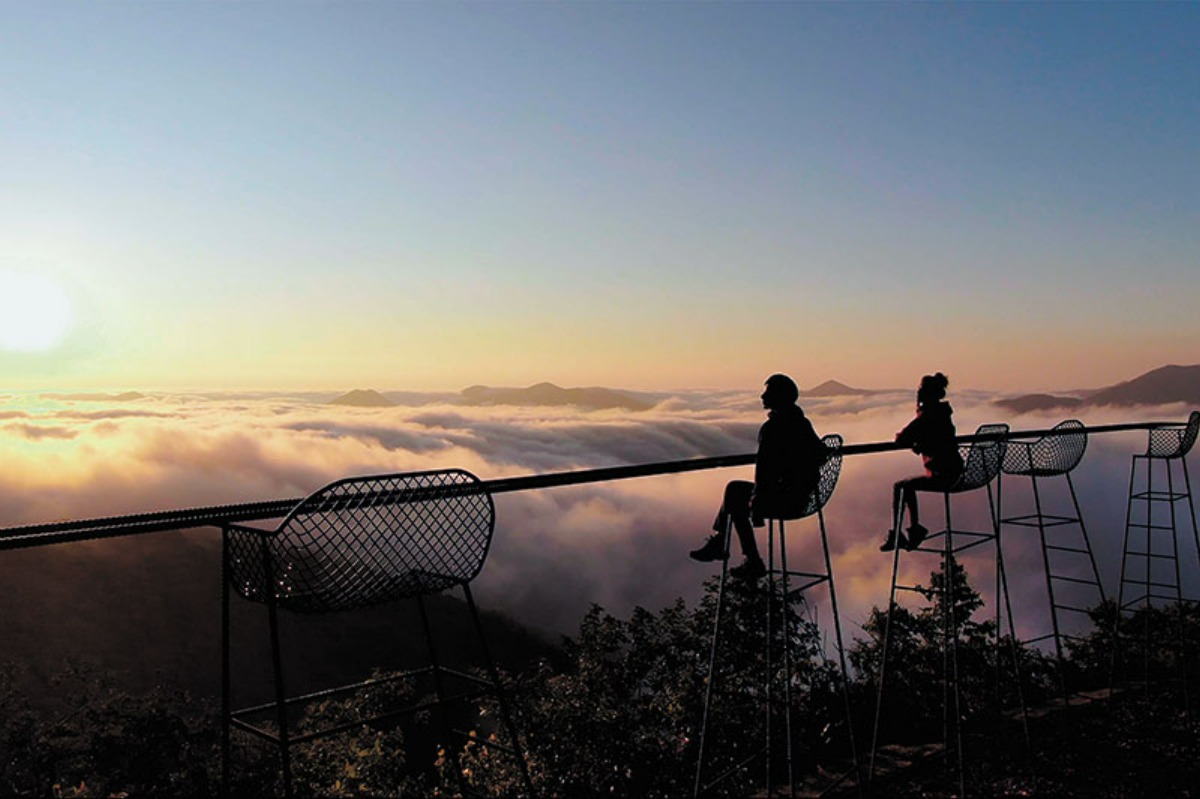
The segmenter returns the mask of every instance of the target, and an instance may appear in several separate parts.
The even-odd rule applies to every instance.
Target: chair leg
[[[468,584],[464,583],[462,586],[473,623],[488,670],[489,676],[495,687],[503,724],[510,739],[514,756],[517,760],[528,797],[534,797],[535,793],[520,737],[513,719],[506,692],[499,671],[491,654],[472,593]]]
[[[1197,519],[1194,502],[1190,486],[1190,479],[1187,464],[1186,456],[1180,458],[1184,482],[1184,489],[1187,499],[1188,509],[1193,528],[1193,537],[1197,553],[1198,561],[1198,565],[1200,565],[1200,529],[1197,525]]]
[[[1147,458],[1147,524],[1145,532],[1146,542],[1146,553],[1143,585],[1145,608],[1143,630],[1143,692],[1148,696],[1150,681],[1151,611],[1153,607],[1152,589],[1153,575],[1153,562],[1155,554],[1154,543],[1154,475],[1153,461]]]
[[[1109,691],[1110,699],[1116,686],[1118,663],[1121,648],[1120,631],[1124,607],[1125,586],[1130,549],[1130,537],[1136,473],[1139,456],[1134,454],[1131,460],[1130,475],[1122,556],[1119,572],[1118,591],[1112,623],[1112,639],[1111,644]]]
[[[773,793],[772,770],[773,738],[773,726],[772,719],[774,699],[773,690],[774,677],[772,651],[774,627],[774,602],[776,582],[774,563],[775,543],[774,545],[775,520],[768,520],[767,552],[768,556],[767,573],[767,603],[765,649],[765,753],[764,761],[765,773],[765,795],[770,798]],[[786,605],[782,612],[783,616],[782,625],[786,637]]]
[[[783,633],[784,710],[785,714],[785,751],[786,773],[788,783],[789,797],[795,798],[795,784],[794,773],[791,680],[792,672],[791,639],[788,610],[789,606],[789,575],[787,562],[785,524],[784,520],[780,519],[778,541],[779,545],[782,585],[781,606],[781,629]]]
[[[1066,683],[1066,662],[1063,652],[1060,627],[1058,621],[1057,600],[1055,595],[1046,529],[1037,476],[1031,475],[1032,485],[1037,523],[1043,558],[1044,574],[1050,612],[1060,692],[1065,706],[1069,706],[1070,701]]]
[[[834,579],[823,511],[819,509],[818,517],[825,567],[828,576],[831,606],[842,681],[842,693],[852,762],[857,783],[861,788],[863,781],[857,751],[851,702],[849,680]]]
[[[998,577],[998,593],[997,603],[999,616],[1000,598],[1002,595],[1004,611],[1007,616],[1011,654],[1014,666],[1014,676],[1021,713],[1024,740],[1027,748],[1031,746],[1027,707],[1024,699],[1022,673],[1020,662],[1020,648],[1015,629],[1015,619],[1012,607],[1000,537],[1000,523],[999,506],[997,503],[996,522],[996,569]],[[998,621],[996,634],[998,639],[1001,635]],[[999,645],[996,655],[999,664]]]
[[[466,786],[463,782],[462,769],[458,767],[458,752],[453,749],[452,739],[453,735],[445,703],[446,696],[441,665],[439,660],[426,605],[423,596],[418,595],[416,599],[430,663],[430,672],[433,679],[437,710],[437,717],[445,740],[442,744],[450,760],[456,763],[453,772],[461,793],[466,793]]]
[[[697,762],[693,788],[693,799],[701,794],[708,721],[715,678],[715,665],[719,639],[720,623],[723,606],[723,597],[727,581],[731,533],[730,523],[727,522],[724,532],[724,549],[714,621],[703,708],[698,747]]]
[[[267,605],[271,644],[276,710],[279,729],[279,739],[281,754],[281,767],[284,783],[284,795],[289,799],[293,796],[290,750],[290,744],[279,631],[277,604],[274,589],[275,584],[269,551],[264,540],[262,551],[265,578]]]
[[[1185,719],[1187,726],[1191,726],[1190,700],[1189,693],[1185,623],[1181,576],[1177,527],[1177,515],[1175,510],[1176,496],[1171,461],[1166,461],[1173,561],[1175,570],[1174,579],[1176,594],[1179,657],[1183,692]]]
[[[1200,529],[1198,529],[1194,502],[1190,486],[1190,478],[1187,466],[1186,455],[1179,458],[1182,469],[1182,473],[1184,480],[1184,493],[1186,497],[1187,505],[1193,528],[1193,538],[1196,545],[1198,558],[1200,555]],[[1188,686],[1188,664],[1186,660],[1186,647],[1182,657],[1185,682],[1185,690]],[[1192,724],[1189,701],[1187,715],[1189,726]],[[1181,601],[1181,614],[1182,612],[1182,599]]]
[[[949,673],[947,677],[952,678],[953,686],[954,730],[955,728],[959,787],[959,796],[965,796],[965,783],[961,704],[961,694],[958,663],[958,634],[955,607],[954,585],[958,566],[954,557],[953,536],[953,528],[951,519],[950,494],[946,493],[944,497],[946,527],[943,563],[944,581],[943,589],[946,603],[948,629],[946,642],[949,646]],[[949,698],[944,690],[944,725],[949,719],[950,705]],[[946,728],[945,743],[949,746],[948,731]],[[947,655],[945,648],[943,653],[944,663]]]
[[[895,544],[892,554],[893,560],[888,607],[885,619],[883,638],[881,646],[879,671],[871,747],[867,778],[868,788],[873,780],[881,720],[881,713],[885,683],[887,659],[890,636],[892,616],[895,609],[899,557],[900,553],[899,536],[903,518],[904,506],[901,501],[897,507],[894,520],[893,533]]]
[[[1080,528],[1094,578],[1100,597],[1100,603],[1105,604],[1107,597],[1094,553],[1079,504],[1071,475],[1069,471],[1065,474],[1072,502]]]
[[[221,618],[221,650],[222,654],[221,673],[221,772],[220,795],[223,799],[230,797],[231,759],[231,692],[230,643],[230,592],[228,566],[228,530],[224,528],[222,539],[221,581],[222,585]]]

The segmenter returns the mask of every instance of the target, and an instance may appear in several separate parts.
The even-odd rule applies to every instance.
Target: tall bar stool
[[[1149,679],[1150,628],[1148,612],[1156,602],[1175,602],[1178,609],[1178,646],[1185,705],[1190,717],[1190,707],[1185,652],[1182,585],[1179,558],[1177,503],[1186,501],[1192,525],[1193,540],[1200,558],[1200,542],[1186,459],[1200,432],[1200,411],[1193,411],[1186,423],[1164,424],[1150,428],[1146,453],[1132,455],[1124,541],[1114,628],[1114,642],[1110,684],[1115,685],[1118,661],[1124,650],[1120,627],[1126,613],[1139,607],[1143,608],[1143,676],[1148,685]],[[1138,489],[1139,464],[1143,464],[1144,489]],[[1165,490],[1156,484],[1155,472],[1167,482]],[[1182,479],[1182,486],[1177,485],[1176,471]]]
[[[943,494],[945,529],[927,536],[924,545],[908,551],[940,554],[946,579],[943,583],[943,606],[947,609],[943,642],[943,744],[950,748],[950,727],[954,728],[960,795],[965,795],[963,760],[962,710],[958,668],[957,621],[954,617],[954,603],[949,593],[954,585],[952,569],[958,569],[955,555],[990,541],[995,545],[997,594],[997,637],[1000,620],[999,602],[1002,596],[1008,615],[1010,637],[1016,637],[999,539],[999,523],[991,484],[999,475],[1006,451],[1007,423],[984,424],[975,431],[975,437],[988,437],[960,447],[964,463],[963,473],[955,484],[947,490],[922,492]],[[874,777],[885,685],[888,650],[897,590],[927,593],[917,586],[897,584],[901,546],[894,549],[888,610],[882,647],[875,717],[868,773],[868,781]],[[981,489],[986,489],[991,528],[987,531],[955,529],[951,514],[951,496]],[[893,531],[899,541],[904,506],[901,502],[894,520]],[[949,710],[951,689],[953,693],[953,715]],[[1023,697],[1021,719],[1025,720]],[[940,538],[940,547],[933,543]],[[1019,674],[1017,684],[1020,692]]]
[[[775,747],[773,718],[778,698],[775,692],[774,642],[780,626],[787,623],[789,605],[802,597],[805,592],[827,582],[842,680],[842,693],[854,771],[858,770],[850,707],[848,673],[823,509],[836,487],[843,460],[841,435],[831,434],[821,438],[827,454],[820,471],[819,482],[800,514],[794,517],[768,519],[767,566],[766,669],[763,693],[765,700],[765,745],[705,784],[703,780],[707,748],[711,743],[707,739],[727,575],[731,531],[728,525],[725,531],[725,552],[717,599],[693,793],[694,797],[702,795],[743,769],[762,754],[765,761],[765,796],[774,796],[772,756]],[[790,569],[788,565],[785,522],[807,518],[817,515],[824,559],[820,568],[812,572]],[[791,637],[784,629],[781,650],[783,673],[785,757],[788,796],[795,797],[794,748],[792,724],[792,666]],[[791,577],[800,581],[796,588],[790,585]],[[775,565],[776,551],[779,556],[779,566]]]
[[[1037,529],[1039,533],[1052,632],[1021,642],[1031,644],[1053,639],[1060,686],[1064,704],[1070,704],[1066,679],[1063,640],[1076,640],[1080,637],[1065,632],[1060,612],[1086,617],[1090,608],[1103,603],[1106,597],[1070,473],[1081,461],[1088,443],[1086,427],[1077,420],[1066,420],[1055,426],[1052,433],[1032,442],[1009,441],[1002,465],[1002,475],[997,487],[997,508],[1003,508],[1005,476],[1029,477],[1035,512],[1007,517],[999,509],[1000,524]],[[1071,501],[1071,509],[1055,515],[1046,511],[1040,484],[1054,477],[1064,477]]]

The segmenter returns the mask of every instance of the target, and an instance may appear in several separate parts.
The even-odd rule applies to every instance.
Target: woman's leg
[[[902,502],[908,513],[911,526],[919,526],[919,510],[916,492],[928,478],[922,475],[898,481],[893,485],[893,500],[892,505],[893,519],[897,518]]]

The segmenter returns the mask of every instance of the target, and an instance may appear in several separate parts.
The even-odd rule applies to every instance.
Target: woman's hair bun
[[[932,375],[925,375],[922,379],[919,391],[921,395],[934,399],[940,399],[944,398],[949,381],[947,377],[940,371]]]

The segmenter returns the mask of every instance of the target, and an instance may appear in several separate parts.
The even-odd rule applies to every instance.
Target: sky
[[[1167,363],[1200,363],[1195,270],[1200,254],[1200,6],[1189,3],[934,4],[758,3],[0,2],[0,375],[8,389],[459,389],[470,384],[745,389],[782,370],[807,387],[831,378],[870,388],[912,386],[922,373],[941,369],[960,387],[1021,392],[1111,385]]]

